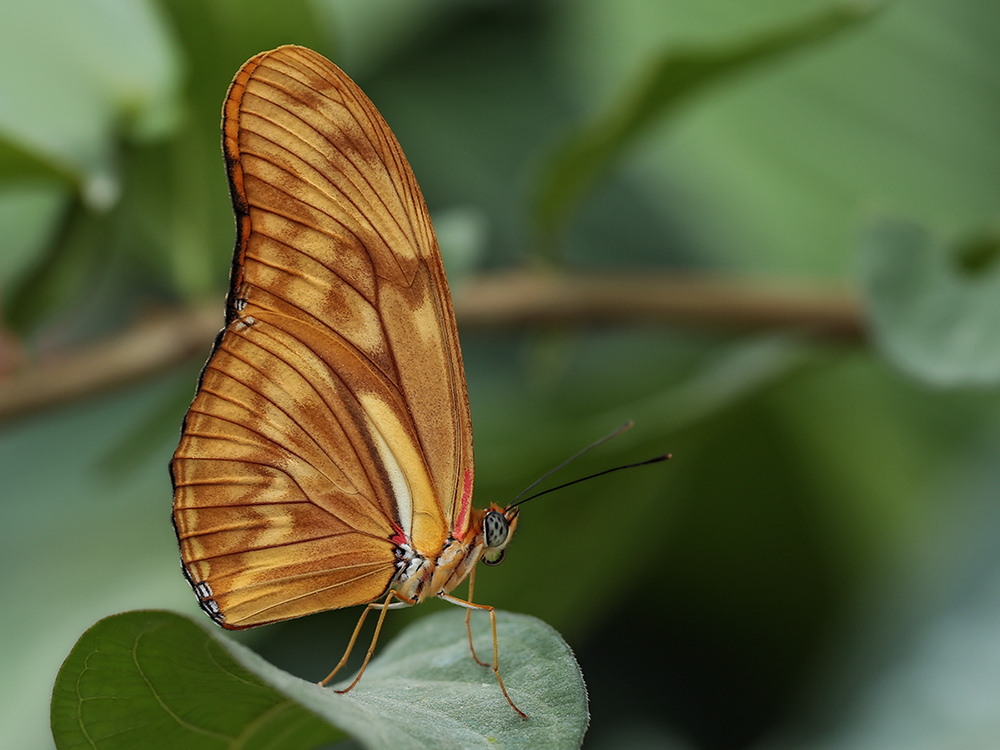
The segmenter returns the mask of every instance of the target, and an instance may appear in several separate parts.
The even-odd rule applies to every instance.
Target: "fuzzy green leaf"
[[[335,730],[247,669],[234,657],[230,647],[188,619],[171,613],[156,611],[135,611],[107,618],[94,625],[81,637],[59,672],[53,693],[51,717],[54,739],[59,750],[74,748],[127,749],[185,748],[194,749],[279,747],[305,750],[341,737]]]
[[[362,680],[350,694],[341,695],[277,669],[243,646],[206,629],[181,616],[166,612],[132,612],[104,619],[83,635],[61,669],[53,694],[52,725],[58,748],[216,748],[255,747],[310,748],[340,737],[335,726],[369,748],[575,748],[581,744],[588,720],[586,695],[580,671],[568,647],[551,627],[529,616],[497,613],[501,672],[512,698],[530,717],[525,722],[508,706],[490,670],[477,665],[470,654],[461,611],[434,614],[409,627],[371,663]],[[487,616],[473,617],[476,648],[485,657],[493,650]]]

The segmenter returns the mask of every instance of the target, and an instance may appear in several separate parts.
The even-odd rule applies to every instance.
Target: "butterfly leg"
[[[473,642],[471,630],[471,618],[472,608],[466,608],[466,615],[465,619],[471,653],[475,661],[480,665],[484,667],[491,667],[489,663],[482,662],[477,656]],[[469,581],[468,602],[472,604],[475,573],[475,567],[473,567],[469,575]]]
[[[332,679],[336,675],[346,662],[354,646],[368,613],[374,607],[370,604],[365,607],[350,639],[344,654],[338,663],[328,675],[323,680],[318,683],[321,687],[327,686]]]
[[[498,659],[498,645],[495,610],[493,606],[476,604],[442,593],[437,596],[446,601],[469,610],[470,615],[472,610],[480,610],[488,612],[491,620],[493,643],[493,670],[504,696],[510,705],[522,719],[528,719],[527,715],[516,706],[510,697],[505,687],[499,672]]]
[[[342,658],[327,677],[317,684],[325,687],[345,664],[354,646],[369,611],[376,609],[381,609],[381,613],[370,645],[363,663],[353,682],[346,689],[334,691],[342,694],[351,690],[360,679],[374,651],[387,611],[391,609],[406,606],[412,606],[415,602],[399,594],[395,590],[389,592],[384,602],[368,604],[363,611]],[[400,599],[399,603],[392,603],[393,598]]]

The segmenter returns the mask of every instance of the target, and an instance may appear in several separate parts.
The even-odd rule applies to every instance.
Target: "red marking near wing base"
[[[402,529],[394,525],[395,532],[393,536],[390,538],[392,542],[398,546],[405,544],[409,544],[406,536]]]
[[[458,541],[462,540],[466,532],[471,504],[473,484],[473,470],[470,468],[466,470],[463,479],[463,491],[455,521],[453,525],[452,534]]]

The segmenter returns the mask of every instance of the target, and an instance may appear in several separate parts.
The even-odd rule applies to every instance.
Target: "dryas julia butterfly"
[[[224,104],[223,143],[238,231],[224,328],[202,373],[172,464],[174,519],[185,574],[205,612],[223,628],[240,629],[353,605],[367,605],[351,646],[369,609],[381,609],[380,625],[390,605],[412,605],[435,595],[466,608],[488,610],[493,623],[493,669],[508,701],[521,716],[499,678],[494,610],[449,595],[480,559],[497,564],[517,524],[517,507],[472,509],[473,459],[471,420],[459,341],[443,265],[425,202],[400,146],[373,104],[339,68],[310,49],[287,46],[253,57],[237,73]]]

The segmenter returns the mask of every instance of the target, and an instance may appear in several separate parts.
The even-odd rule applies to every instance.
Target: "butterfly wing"
[[[387,590],[395,573],[396,548],[401,542],[434,559],[450,533],[460,538],[466,531],[473,465],[470,415],[458,338],[445,275],[425,203],[400,146],[372,103],[342,71],[317,53],[298,47],[283,47],[250,59],[235,77],[224,107],[224,145],[238,230],[225,327],[204,370],[173,461],[174,517],[185,571],[206,611],[227,628],[240,628],[371,601]]]

